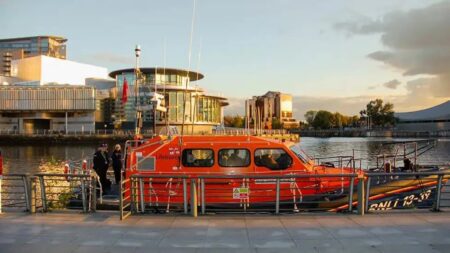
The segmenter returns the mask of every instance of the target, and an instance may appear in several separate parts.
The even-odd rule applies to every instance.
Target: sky
[[[285,92],[293,95],[294,116],[301,120],[306,110],[321,110],[337,111],[349,115],[357,114],[371,99],[380,98],[393,103],[395,111],[412,111],[429,107],[450,100],[450,1],[436,0],[325,0],[167,0],[163,1],[141,0],[128,1],[108,0],[75,0],[71,1],[51,0],[0,0],[0,38],[42,35],[56,35],[68,38],[67,47],[68,59],[80,62],[106,67],[110,71],[134,66],[134,48],[137,43],[142,47],[141,65],[190,69],[204,73],[206,78],[196,83],[211,93],[229,97],[230,105],[225,109],[225,114],[244,114],[244,99],[257,95],[261,95],[270,90]],[[191,34],[191,24],[194,16],[194,28]]]

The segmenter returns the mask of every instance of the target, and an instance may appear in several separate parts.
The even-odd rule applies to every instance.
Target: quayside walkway
[[[123,222],[119,220],[116,212],[100,212],[88,215],[69,213],[52,213],[31,215],[18,213],[0,214],[0,253],[15,252],[37,253],[68,252],[87,252],[91,253],[120,252],[132,253],[137,252],[243,252],[280,252],[284,253],[299,252],[450,252],[450,212],[431,212],[425,211],[394,212],[361,216],[349,214],[304,214],[269,216],[265,215],[214,215],[195,218],[186,216],[172,215],[133,216]]]

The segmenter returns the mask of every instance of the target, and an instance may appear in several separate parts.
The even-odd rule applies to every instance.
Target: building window
[[[254,156],[256,166],[265,167],[271,170],[284,170],[292,166],[292,158],[282,149],[257,149]]]
[[[214,165],[214,151],[211,149],[184,149],[182,153],[182,162],[183,166],[188,167],[210,167]]]
[[[246,167],[250,165],[250,151],[246,149],[221,149],[219,152],[219,165],[223,167]]]

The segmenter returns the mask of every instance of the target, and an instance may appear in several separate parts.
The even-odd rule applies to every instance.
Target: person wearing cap
[[[122,155],[121,146],[118,144],[116,144],[113,152],[111,156],[112,160],[112,164],[114,172],[115,178],[115,183],[118,184],[119,184],[121,179],[122,161]]]

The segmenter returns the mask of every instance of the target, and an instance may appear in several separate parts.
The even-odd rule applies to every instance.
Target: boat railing
[[[425,139],[423,140],[419,140],[398,142],[394,142],[384,143],[382,147],[391,146],[391,152],[380,152],[375,156],[376,160],[376,169],[380,170],[384,170],[386,166],[394,168],[398,167],[399,162],[403,162],[408,159],[412,165],[417,165],[419,157],[426,152],[432,149],[437,145],[437,141],[433,139]]]
[[[354,155],[349,155],[345,156],[339,156],[319,157],[315,157],[314,160],[316,166],[334,167],[341,168],[351,168],[355,170],[358,169],[362,168],[362,163],[363,159],[361,158],[357,158],[356,159]]]

